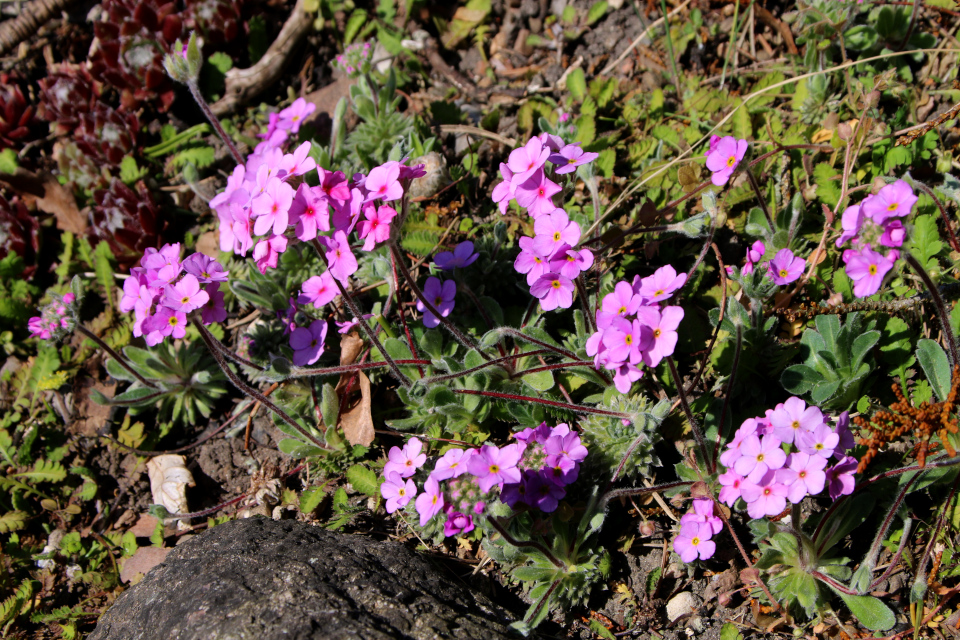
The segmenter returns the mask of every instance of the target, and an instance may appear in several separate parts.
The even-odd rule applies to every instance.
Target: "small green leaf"
[[[280,451],[295,458],[306,458],[325,454],[324,450],[317,447],[292,438],[286,438],[279,441],[277,446]]]
[[[375,497],[380,495],[380,482],[376,474],[370,469],[362,465],[358,464],[350,467],[347,471],[346,475],[348,480],[356,490],[368,496]]]
[[[872,596],[860,596],[848,595],[837,591],[851,612],[863,626],[872,631],[885,631],[892,628],[896,623],[896,617],[893,611],[877,598]]]
[[[7,148],[0,152],[0,173],[14,174],[17,171],[18,167],[17,153],[11,148]]]
[[[608,7],[606,0],[600,0],[594,3],[589,9],[586,21],[588,25],[592,25],[599,20],[606,14]]]
[[[814,181],[817,187],[816,193],[818,198],[825,204],[832,208],[836,206],[839,200],[840,194],[840,184],[839,180],[840,176],[836,170],[827,163],[818,163],[814,169]]]
[[[323,485],[305,489],[301,494],[299,500],[300,511],[304,514],[310,514],[314,512],[320,504],[326,495]]]
[[[367,23],[368,17],[367,12],[363,9],[355,9],[350,16],[345,27],[343,36],[345,45],[349,45],[357,35],[362,27]]]
[[[733,623],[727,622],[722,626],[720,633],[720,640],[743,640],[744,637],[737,627]]]
[[[566,84],[568,90],[573,98],[578,101],[582,101],[586,95],[587,88],[584,71],[579,67],[571,72],[567,77]]]
[[[918,341],[916,355],[926,377],[940,402],[945,401],[950,390],[952,374],[946,354],[942,347],[935,341],[928,339],[922,339]]]

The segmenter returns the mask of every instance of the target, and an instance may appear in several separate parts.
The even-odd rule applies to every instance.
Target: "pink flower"
[[[492,195],[492,199],[498,206],[501,215],[505,215],[510,201],[515,198],[516,188],[512,180],[513,174],[505,163],[500,163],[500,170],[503,180],[494,187]]]
[[[368,193],[364,201],[367,202],[376,199],[386,202],[400,199],[403,195],[403,189],[398,180],[400,171],[399,167],[395,162],[373,168],[366,179],[364,185]]]
[[[233,214],[233,221],[231,225],[231,235],[233,239],[233,250],[235,254],[243,256],[254,246],[252,235],[254,222],[251,216],[251,212],[249,208],[242,208],[237,205],[231,205],[231,210]],[[223,223],[221,223],[221,244],[223,241]]]
[[[777,480],[788,487],[788,500],[792,503],[797,504],[807,495],[815,495],[820,493],[824,488],[826,476],[824,470],[827,461],[824,457],[817,455],[813,456],[800,452],[790,454],[787,466],[777,471]]]
[[[455,306],[456,284],[454,280],[442,281],[438,278],[430,276],[427,280],[423,289],[424,296],[442,317],[447,317]],[[435,328],[440,324],[440,320],[424,305],[422,300],[418,299],[416,307],[423,315],[423,325],[428,328]]]
[[[543,167],[550,154],[549,149],[544,148],[539,138],[533,137],[522,147],[514,149],[509,156],[507,165],[513,174],[514,185],[522,183]]]
[[[910,213],[918,198],[908,184],[901,179],[885,186],[875,195],[867,197],[861,204],[865,215],[871,218],[877,224],[882,224],[890,217],[905,217]]]
[[[901,219],[889,219],[883,225],[883,233],[879,241],[881,246],[894,248],[902,246],[905,239],[906,230]]]
[[[545,213],[553,212],[556,208],[551,198],[561,190],[560,186],[549,179],[542,170],[538,170],[524,181],[518,184],[514,181],[516,185],[516,200],[520,206],[526,208],[531,216],[536,218]]]
[[[200,288],[199,282],[195,276],[187,274],[176,285],[169,285],[165,290],[163,304],[176,311],[188,313],[205,305],[209,299],[209,295]]]
[[[387,513],[392,513],[406,506],[417,493],[417,488],[413,481],[408,478],[405,482],[400,475],[395,472],[387,475],[387,480],[381,484],[380,488],[382,497],[386,499],[386,504],[385,506]]]
[[[644,362],[651,367],[656,367],[662,359],[673,354],[678,340],[677,328],[684,316],[683,308],[676,306],[669,306],[660,311],[653,307],[641,307],[637,313],[638,320],[651,329],[653,341],[652,345],[643,355]]]
[[[785,285],[795,281],[802,275],[804,269],[805,261],[801,258],[797,257],[788,249],[781,249],[770,262],[767,266],[775,284],[780,285]]]
[[[588,249],[575,250],[567,246],[558,249],[550,260],[548,270],[559,274],[572,280],[579,276],[580,273],[588,269],[593,265],[594,259],[593,253]]]
[[[781,514],[786,506],[787,486],[776,481],[776,473],[769,473],[761,479],[760,484],[744,484],[741,489],[743,499],[748,505],[748,514],[754,519]]]
[[[279,129],[288,130],[293,134],[297,134],[301,125],[305,119],[315,111],[316,105],[308,102],[301,97],[294,100],[290,107],[280,111],[277,126]]]
[[[435,467],[430,476],[438,480],[445,480],[458,477],[467,472],[467,464],[472,454],[473,450],[466,451],[462,449],[453,448],[449,450],[440,458],[436,462]]]
[[[734,469],[737,474],[746,477],[754,483],[758,482],[768,471],[782,468],[786,460],[786,455],[781,448],[781,441],[773,435],[769,435],[758,438],[755,434],[746,438],[740,448],[741,456],[734,464]]]
[[[620,393],[625,394],[629,392],[634,382],[642,377],[643,373],[636,365],[628,363],[623,363],[615,368],[614,383],[615,387]],[[610,369],[609,365],[607,368]]]
[[[270,178],[262,194],[254,199],[251,206],[253,215],[256,219],[253,232],[257,235],[265,235],[272,231],[273,235],[282,235],[288,226],[289,213],[294,197],[294,190],[290,185],[277,178]]]
[[[282,157],[279,166],[279,170],[284,173],[286,177],[303,175],[317,168],[315,160],[309,156],[311,145],[310,141],[305,141],[291,154],[287,154]]]
[[[329,171],[319,166],[317,169],[320,180],[319,188],[326,200],[331,204],[344,202],[350,198],[350,189],[345,176],[342,171]]]
[[[459,512],[454,512],[451,510],[448,514],[448,518],[444,525],[444,536],[449,537],[456,535],[468,533],[475,528],[473,521],[472,516],[463,514]]]
[[[548,160],[557,166],[556,173],[561,175],[573,172],[578,166],[591,162],[597,158],[599,154],[592,152],[584,152],[578,144],[569,144],[560,149],[558,153],[549,156]]]
[[[723,486],[717,498],[722,502],[732,507],[736,500],[741,497],[741,489],[743,484],[748,482],[745,478],[733,472],[728,472],[718,476],[718,481]]]
[[[845,456],[835,465],[827,469],[826,474],[829,490],[829,495],[831,499],[835,500],[842,495],[848,495],[853,492],[855,484],[854,475],[856,471],[858,464],[856,460],[849,456]]]
[[[523,445],[513,444],[499,448],[490,444],[486,444],[468,461],[468,471],[478,479],[478,484],[481,491],[488,492],[496,485],[506,483],[519,483],[521,479],[521,474],[517,466],[523,451]]]
[[[324,342],[328,327],[325,320],[319,319],[313,321],[308,328],[302,327],[296,328],[290,335],[289,343],[293,351],[293,364],[297,366],[305,366],[314,364],[320,357],[324,350]]]
[[[842,215],[841,221],[842,233],[835,243],[838,248],[858,235],[864,223],[864,215],[861,203],[847,207]]]
[[[523,236],[519,240],[519,244],[521,251],[515,260],[514,268],[518,273],[527,274],[527,282],[528,286],[532,286],[540,276],[549,271],[548,266],[548,257],[540,254],[534,247],[534,238]]]
[[[531,294],[541,301],[541,306],[544,311],[550,311],[559,307],[566,308],[572,307],[574,285],[571,280],[561,275],[552,272],[541,275],[531,287]]]
[[[327,237],[320,239],[326,249],[325,255],[329,273],[342,283],[346,283],[349,276],[356,272],[358,268],[358,263],[351,250],[344,231],[338,229],[332,238]]]
[[[601,306],[602,312],[621,317],[625,317],[635,315],[643,302],[643,297],[634,293],[633,287],[626,282],[622,281],[617,283],[613,292],[604,296]]]
[[[364,207],[365,221],[361,223],[359,238],[366,239],[362,250],[372,251],[376,245],[389,239],[390,233],[390,223],[397,213],[392,207],[384,205],[375,208],[371,203]]]
[[[716,146],[711,140],[711,148],[707,154],[706,167],[713,172],[711,180],[715,186],[722,186],[727,183],[746,153],[748,142],[744,140],[738,140],[731,136],[726,136],[717,141]]]
[[[535,220],[534,229],[536,235],[534,239],[534,249],[542,256],[553,256],[556,251],[565,245],[574,246],[579,242],[581,234],[580,226],[575,222],[570,221],[566,213],[559,208],[550,213],[542,215]]]
[[[224,293],[219,290],[219,283],[215,282],[210,284],[205,288],[209,296],[209,301],[201,310],[201,320],[204,325],[208,325],[217,322],[222,322],[226,320],[227,316],[224,304]]]
[[[546,513],[551,513],[556,510],[560,500],[565,497],[566,493],[564,488],[544,476],[544,471],[534,475],[528,476],[525,481],[527,499],[528,503],[532,502],[542,511]]]
[[[185,336],[187,320],[185,313],[165,306],[161,306],[154,315],[145,321],[143,325],[144,334],[148,334],[155,333],[159,334],[159,338],[170,336],[176,339],[181,339]],[[154,344],[160,343],[158,339]]]
[[[390,473],[396,473],[405,478],[413,475],[426,461],[426,454],[422,453],[422,443],[419,439],[414,437],[407,442],[402,449],[393,446],[388,453],[388,461],[384,467],[384,475],[389,477]]]
[[[811,431],[803,430],[798,433],[794,445],[802,452],[811,455],[821,456],[825,459],[829,459],[833,454],[839,442],[839,436],[832,428],[825,424],[821,424]]]
[[[628,361],[632,364],[638,364],[643,358],[645,350],[650,347],[652,340],[652,334],[649,327],[637,319],[632,320],[616,317],[604,331],[602,340],[606,355],[610,362],[623,363]]]
[[[301,183],[296,192],[289,210],[289,224],[295,225],[296,237],[302,241],[307,242],[317,237],[318,230],[329,231],[329,209],[318,189],[310,186],[305,183]]]
[[[646,304],[660,302],[671,297],[673,293],[682,287],[686,281],[687,274],[677,274],[674,268],[670,265],[666,265],[655,271],[652,275],[642,279],[635,278],[633,285],[634,291],[644,298]]]
[[[339,290],[336,285],[331,274],[328,271],[319,276],[313,276],[303,283],[301,293],[296,301],[300,304],[313,304],[317,309],[332,301],[339,294]]]
[[[886,275],[894,267],[894,261],[866,247],[859,252],[844,252],[845,272],[854,282],[853,292],[856,297],[861,298],[868,297],[878,292]]]
[[[716,545],[710,538],[710,526],[692,522],[682,526],[680,533],[674,540],[673,548],[678,554],[683,562],[688,563],[699,558],[703,560],[709,559],[715,553]]]
[[[279,255],[285,251],[288,243],[287,238],[281,235],[275,235],[267,239],[259,241],[254,248],[253,257],[261,273],[264,274],[268,268],[276,268]]]
[[[424,492],[419,495],[415,502],[416,509],[420,516],[420,526],[423,527],[444,508],[444,499],[437,480],[433,476],[427,479],[424,488]]]
[[[228,272],[224,271],[222,265],[215,260],[199,252],[193,254],[185,259],[182,264],[183,268],[187,273],[196,277],[200,283],[220,282],[226,281],[228,277]]]
[[[781,441],[788,444],[794,443],[798,434],[802,431],[812,431],[824,423],[823,415],[819,408],[812,406],[808,407],[804,401],[797,397],[791,397],[768,414],[773,428],[773,434]]]
[[[712,499],[706,498],[693,500],[694,512],[685,514],[680,518],[681,528],[688,523],[695,523],[707,526],[711,536],[720,533],[723,527],[723,520],[714,514],[714,504]]]

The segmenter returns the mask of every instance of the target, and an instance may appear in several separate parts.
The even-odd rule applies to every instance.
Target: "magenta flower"
[[[340,171],[329,171],[319,166],[317,169],[320,180],[319,188],[327,202],[331,204],[346,202],[351,197],[350,188],[344,173]]]
[[[718,140],[715,146],[711,143],[711,148],[707,155],[706,166],[713,174],[711,180],[715,186],[722,186],[727,183],[746,153],[748,142],[744,140],[738,140],[730,135]]]
[[[466,451],[462,449],[455,448],[449,450],[440,458],[436,462],[435,467],[430,476],[438,480],[445,480],[458,477],[467,472],[467,464],[474,450]]]
[[[251,212],[249,208],[242,208],[237,205],[231,205],[231,211],[233,215],[233,221],[230,226],[230,236],[232,237],[234,254],[245,256],[250,249],[254,246],[252,235],[253,231],[254,221],[251,217]],[[221,223],[221,242],[223,242],[223,226]]]
[[[841,217],[841,223],[842,233],[835,243],[838,248],[858,235],[863,226],[865,217],[863,212],[862,203],[847,207]]]
[[[734,464],[735,473],[748,478],[752,482],[757,483],[771,470],[776,470],[782,468],[786,460],[786,455],[781,448],[781,442],[775,435],[769,435],[758,438],[755,434],[746,438],[740,448],[741,456]]]
[[[831,499],[835,500],[842,495],[848,495],[852,493],[854,489],[855,483],[854,475],[857,469],[858,464],[856,460],[849,456],[844,456],[838,463],[826,470],[826,479],[828,483],[829,495]]]
[[[185,337],[187,321],[185,312],[179,311],[166,306],[162,306],[157,309],[157,312],[143,323],[143,330],[145,335],[155,333],[159,334],[159,339],[169,336],[175,339],[181,339]],[[159,343],[158,339],[154,344]]]
[[[279,166],[279,172],[282,172],[286,177],[303,175],[317,168],[315,160],[309,156],[311,145],[310,141],[305,141],[291,154],[287,154],[282,157]]]
[[[444,525],[444,535],[447,537],[468,533],[475,528],[473,521],[472,516],[463,514],[459,512],[452,511],[448,513],[448,518]]]
[[[838,416],[835,430],[839,437],[839,442],[834,454],[837,459],[842,459],[847,451],[855,446],[856,442],[853,433],[850,429],[849,411],[845,411]]]
[[[339,294],[339,290],[336,285],[331,274],[328,271],[319,276],[313,276],[303,283],[301,293],[296,301],[300,304],[313,304],[314,307],[319,308],[330,302]]]
[[[342,322],[336,320],[335,323],[337,325],[339,334],[346,334],[353,330],[359,323],[359,320],[355,319]],[[373,317],[373,314],[364,314],[360,317],[365,321]]]
[[[350,275],[356,272],[358,268],[358,263],[350,248],[345,231],[337,230],[332,238],[327,237],[320,239],[326,249],[325,255],[329,273],[342,283],[346,283]]]
[[[264,274],[268,268],[276,268],[279,256],[279,254],[284,252],[287,247],[288,241],[286,237],[281,235],[274,235],[267,239],[260,240],[254,247],[253,256],[260,272]]]
[[[209,296],[200,286],[199,282],[195,276],[187,274],[176,284],[166,286],[163,304],[173,310],[188,313],[205,305],[209,301]]]
[[[309,116],[316,110],[316,105],[307,101],[303,98],[299,97],[288,107],[280,112],[276,126],[280,129],[284,130],[288,130],[293,134],[297,134],[302,123]]]
[[[501,215],[505,215],[510,201],[515,198],[516,188],[512,180],[513,174],[505,163],[500,163],[500,170],[503,180],[494,187],[492,195],[493,201],[497,204]]]
[[[729,472],[719,475],[718,480],[723,487],[718,495],[718,499],[725,504],[732,507],[733,505],[741,496],[742,487],[744,483],[751,484],[745,478],[733,472]]]
[[[359,237],[366,240],[363,246],[363,250],[370,251],[374,249],[377,244],[382,243],[389,239],[390,233],[390,223],[398,213],[391,207],[384,205],[375,208],[371,203],[364,207],[365,221],[361,223]]]
[[[886,247],[894,248],[902,246],[905,239],[906,230],[901,219],[889,219],[883,225],[883,233],[879,241],[880,245]]]
[[[559,152],[548,157],[549,161],[557,166],[556,174],[566,174],[572,172],[580,165],[590,163],[598,157],[598,153],[583,151],[578,144],[568,144],[559,150]]]
[[[767,266],[775,284],[780,285],[785,285],[795,281],[802,275],[804,269],[805,261],[801,258],[797,257],[788,249],[780,249]]]
[[[289,217],[289,224],[295,226],[296,237],[302,241],[307,242],[317,237],[318,230],[326,231],[330,229],[328,205],[324,201],[322,194],[317,188],[311,187],[305,183],[300,184],[293,199],[288,213]]]
[[[550,513],[556,510],[560,500],[564,498],[566,494],[566,490],[556,483],[544,477],[542,472],[537,474],[529,476],[526,481],[526,494],[528,503],[533,503],[542,511],[546,513]]]
[[[777,480],[788,488],[787,498],[792,503],[797,504],[807,495],[815,495],[820,493],[824,488],[826,476],[824,470],[827,460],[821,456],[797,452],[790,455],[787,466],[777,471]]]
[[[141,278],[135,273],[136,267],[131,270],[130,277],[126,278],[123,283],[121,299],[118,304],[119,311],[127,313],[133,310],[137,302],[140,298]]]
[[[422,443],[417,437],[409,439],[402,449],[397,447],[392,447],[388,453],[388,461],[384,466],[384,475],[388,476],[392,473],[396,473],[405,478],[413,475],[426,461],[426,454],[422,453]]]
[[[201,253],[197,252],[188,257],[183,261],[182,266],[186,273],[194,276],[200,283],[221,282],[228,280],[228,272],[224,271],[222,265],[215,260]]]
[[[651,276],[640,279],[635,278],[633,283],[634,291],[641,296],[646,304],[660,302],[671,297],[673,293],[683,286],[687,277],[686,273],[678,275],[672,265],[666,265],[656,270]]]
[[[786,485],[776,481],[776,473],[769,473],[757,484],[744,483],[741,488],[742,497],[748,505],[748,514],[754,519],[781,514],[786,506],[786,498],[789,491]]]
[[[253,216],[257,218],[254,225],[254,234],[259,235],[265,235],[272,231],[273,235],[282,235],[288,225],[289,213],[294,197],[294,190],[290,185],[277,178],[271,178],[263,192],[253,200],[251,207]]]
[[[423,289],[424,298],[429,301],[434,308],[443,317],[447,317],[455,307],[456,284],[454,280],[441,281],[439,278],[430,276],[427,280]],[[418,299],[416,307],[423,315],[423,325],[428,328],[435,328],[440,324],[440,320],[424,305],[422,300]]]
[[[580,273],[588,269],[593,265],[594,259],[593,253],[588,249],[575,250],[567,246],[558,249],[548,263],[548,270],[559,274],[572,280],[579,276]]]
[[[642,377],[643,373],[636,365],[628,363],[623,363],[616,367],[613,381],[616,389],[623,394],[628,393],[634,382]],[[610,369],[609,365],[607,368]]]
[[[486,444],[468,461],[468,471],[478,479],[478,484],[482,492],[489,492],[495,485],[502,484],[519,483],[521,479],[521,473],[517,466],[523,451],[523,446],[519,444],[512,444],[499,448],[490,444]]]
[[[399,199],[403,196],[403,189],[398,180],[400,169],[396,163],[389,163],[373,168],[363,183],[368,193],[364,201],[379,199],[383,202],[387,202]]]
[[[515,195],[518,204],[522,207],[526,208],[532,217],[537,218],[543,214],[552,212],[557,208],[551,198],[561,190],[560,186],[549,179],[542,170],[537,170],[534,174],[519,184],[514,181],[516,185]]]
[[[623,363],[628,361],[632,364],[638,364],[643,358],[645,350],[650,347],[652,338],[651,329],[637,319],[632,320],[616,317],[604,331],[602,340],[609,362]]]
[[[681,527],[680,534],[675,538],[673,546],[674,550],[680,557],[683,562],[688,563],[698,559],[707,560],[715,554],[716,544],[711,539],[710,529],[708,525],[691,522]]]
[[[866,247],[859,252],[844,252],[845,272],[854,282],[853,292],[856,297],[861,298],[868,297],[878,292],[886,275],[894,267],[894,261]]]
[[[415,502],[416,509],[420,516],[420,526],[423,527],[444,508],[444,499],[437,480],[433,477],[429,477],[424,486],[424,492],[419,495]]]
[[[832,456],[839,443],[839,436],[831,427],[826,424],[821,424],[811,431],[806,430],[802,430],[797,434],[794,445],[802,452],[811,455],[821,456],[826,460]]]
[[[575,222],[571,221],[565,212],[559,208],[552,212],[542,215],[535,220],[534,227],[535,235],[533,247],[542,256],[553,256],[563,245],[574,246],[580,241],[581,231],[579,225]]]
[[[534,136],[522,147],[516,148],[510,153],[507,165],[513,175],[514,184],[521,184],[543,167],[550,154],[549,149],[543,147],[541,141]]]
[[[654,307],[641,307],[637,313],[637,319],[652,331],[652,346],[643,353],[643,360],[649,367],[656,367],[662,359],[673,354],[678,340],[677,328],[684,316],[683,308],[676,306],[669,306],[660,311]]]
[[[319,359],[324,350],[324,342],[327,331],[327,324],[325,320],[319,319],[313,321],[308,328],[300,327],[293,330],[290,335],[289,343],[293,351],[293,364],[297,366],[305,366],[313,364]]]
[[[531,294],[541,301],[541,306],[544,311],[549,311],[559,308],[568,308],[572,306],[574,285],[571,280],[561,275],[550,272],[539,277],[531,287]]]
[[[219,282],[213,282],[205,288],[209,296],[209,301],[201,310],[201,320],[204,325],[208,325],[217,322],[222,322],[226,320],[227,316],[224,304],[224,293],[219,290]]]
[[[446,271],[450,271],[456,268],[463,268],[473,264],[480,255],[474,251],[474,243],[470,241],[465,241],[458,244],[452,252],[447,251],[438,253],[434,257],[434,262],[437,267]]]
[[[773,433],[781,442],[789,444],[794,443],[798,434],[802,431],[812,431],[824,423],[823,415],[819,408],[812,406],[808,407],[804,401],[797,397],[791,397],[768,414],[773,428]]]
[[[588,453],[587,449],[582,443],[579,435],[575,432],[569,432],[564,435],[553,435],[548,438],[544,444],[544,450],[548,457],[548,461],[551,456],[562,457],[576,463],[580,462],[585,459]],[[547,466],[555,466],[551,463],[547,462]]]
[[[918,198],[908,184],[901,179],[885,186],[875,195],[867,197],[861,204],[865,215],[870,218],[877,224],[882,224],[890,217],[905,217],[910,213]]]
[[[519,244],[521,251],[515,260],[514,269],[521,274],[527,274],[527,282],[528,286],[533,286],[534,282],[541,276],[549,271],[548,266],[548,256],[541,255],[534,247],[534,238],[524,236],[519,239]]]
[[[387,475],[387,480],[381,484],[380,488],[382,497],[386,499],[386,503],[385,507],[388,514],[396,511],[406,506],[417,493],[417,488],[413,481],[409,479],[405,480],[398,474],[394,472]]]
[[[694,512],[689,512],[681,517],[680,522],[682,527],[688,523],[695,523],[707,526],[711,536],[720,533],[723,527],[723,520],[714,514],[714,504],[712,499],[707,498],[693,499]]]
[[[604,296],[601,306],[602,312],[621,317],[625,317],[635,315],[643,302],[643,296],[634,293],[633,287],[626,282],[622,281],[617,283],[613,292]]]

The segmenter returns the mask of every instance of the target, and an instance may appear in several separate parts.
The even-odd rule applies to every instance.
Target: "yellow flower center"
[[[737,162],[736,156],[731,155],[733,156],[729,156],[726,163],[728,167],[733,167]]]
[[[694,546],[698,546],[699,545],[701,541],[699,537],[695,537],[691,540],[691,544]]]
[[[559,289],[561,286],[561,284],[559,280],[554,280],[552,283],[552,287],[555,289]]]
[[[661,330],[662,329],[658,328],[653,331],[653,335],[655,338],[659,338],[661,334]]]
[[[877,271],[877,266],[873,264],[871,264],[868,269],[868,272],[872,275],[876,275],[878,270]]]

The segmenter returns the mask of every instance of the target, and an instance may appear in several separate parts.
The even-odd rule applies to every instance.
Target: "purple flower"
[[[744,483],[741,488],[742,497],[748,505],[748,514],[754,519],[781,514],[786,506],[787,486],[776,481],[776,472],[769,472],[762,478],[758,484]]]
[[[711,537],[719,533],[723,527],[723,520],[714,514],[714,504],[712,499],[706,498],[693,500],[694,511],[681,517],[680,522],[682,527],[688,523],[695,523],[707,526],[710,532]]]
[[[566,174],[574,171],[579,166],[593,161],[598,157],[598,153],[590,152],[585,152],[580,148],[579,144],[568,144],[559,150],[559,152],[548,157],[549,161],[557,166],[556,174]]]
[[[804,401],[797,397],[791,397],[783,403],[778,405],[773,411],[769,413],[769,418],[773,427],[773,434],[784,443],[794,443],[797,436],[801,431],[812,431],[825,422],[822,413],[818,407],[808,407]]]
[[[841,221],[842,233],[835,243],[838,248],[858,235],[864,223],[864,215],[861,203],[847,207],[842,215]]]
[[[526,490],[527,502],[535,504],[540,510],[546,513],[550,513],[556,510],[560,500],[565,497],[567,491],[551,480],[544,478],[542,473],[534,475],[528,477]]]
[[[792,503],[797,504],[807,495],[816,495],[823,490],[826,476],[824,470],[827,460],[821,456],[797,452],[791,454],[786,466],[777,471],[777,480],[788,487],[788,500]]]
[[[418,439],[414,437],[407,442],[402,449],[393,446],[388,453],[388,461],[384,466],[384,475],[388,476],[392,473],[396,473],[405,478],[413,475],[426,461],[426,456],[422,451],[422,442]]]
[[[429,301],[442,317],[447,317],[455,306],[456,282],[452,280],[442,281],[438,278],[430,276],[427,280],[423,289],[424,298]],[[418,299],[415,307],[423,314],[423,325],[428,328],[435,328],[440,324],[440,320],[424,305],[422,300]]]
[[[885,186],[875,195],[867,197],[861,204],[865,215],[870,218],[877,224],[882,224],[890,217],[904,217],[909,214],[918,199],[909,185],[904,180],[899,180]]]
[[[740,448],[741,456],[734,465],[734,469],[738,474],[748,478],[753,482],[758,482],[766,475],[768,471],[780,469],[786,461],[786,455],[781,448],[781,441],[774,435],[768,435],[761,438],[753,435],[746,438]]]
[[[846,274],[854,281],[853,294],[859,298],[868,297],[877,293],[882,285],[884,277],[894,267],[894,261],[865,246],[859,253],[850,251],[844,253],[845,269]]]
[[[710,538],[710,526],[692,522],[681,527],[680,533],[674,540],[673,548],[683,562],[689,563],[699,558],[703,560],[709,559],[715,553],[716,545]]]
[[[380,199],[383,203],[399,199],[403,196],[403,189],[399,182],[400,167],[394,163],[387,163],[371,170],[364,183],[364,187],[368,192],[365,201]]]
[[[420,526],[423,527],[436,515],[444,508],[444,499],[437,480],[433,477],[429,477],[424,486],[424,492],[418,496],[415,502],[416,509],[420,516]]]
[[[541,306],[544,311],[550,311],[559,307],[566,308],[572,307],[574,284],[570,279],[553,272],[541,275],[531,287],[531,294],[541,301]]]
[[[185,337],[186,327],[187,322],[185,313],[166,306],[161,306],[154,315],[145,321],[143,325],[144,334],[152,334],[156,333],[157,335],[148,340],[148,343],[155,340],[154,344],[157,344],[164,337],[170,336],[176,339],[181,339]]]
[[[548,460],[553,456],[565,458],[575,463],[579,463],[585,459],[588,453],[587,449],[582,443],[579,435],[575,432],[569,432],[564,435],[553,435],[548,438],[544,444],[544,450],[547,455],[547,466],[555,466]]]
[[[337,230],[332,238],[326,237],[321,240],[326,249],[325,255],[328,265],[328,272],[342,283],[346,283],[348,277],[358,270],[358,263],[350,248],[345,231]]]
[[[660,311],[654,307],[641,307],[637,313],[637,319],[651,330],[653,341],[651,347],[644,352],[643,357],[645,363],[651,367],[656,367],[662,359],[673,354],[678,340],[677,329],[685,314],[681,307],[669,306]]]
[[[593,265],[594,259],[593,253],[588,249],[575,250],[565,244],[557,250],[549,261],[549,271],[557,273],[572,280],[576,278],[583,271],[587,270]]]
[[[489,492],[493,486],[503,483],[518,483],[521,479],[521,474],[517,466],[523,451],[523,446],[518,444],[507,445],[501,448],[486,443],[468,462],[468,471],[478,479],[478,484],[482,492]]]
[[[518,185],[515,178],[515,194],[517,202],[520,206],[526,208],[531,216],[536,218],[543,214],[551,212],[556,208],[552,200],[553,196],[561,190],[560,186],[549,179],[542,170],[537,170],[534,174]]]
[[[280,129],[284,130],[288,130],[293,134],[297,134],[301,125],[306,118],[315,111],[316,105],[312,103],[308,103],[304,98],[300,97],[295,100],[290,106],[280,112],[276,126]]]
[[[651,276],[638,280],[634,280],[634,291],[643,297],[646,304],[663,301],[668,298],[686,282],[687,274],[678,275],[672,265],[666,265],[657,270]]]
[[[206,286],[206,291],[209,296],[209,301],[201,310],[201,320],[204,325],[208,325],[217,322],[222,322],[226,319],[227,315],[224,304],[224,293],[219,290],[219,283],[215,282]]]
[[[745,155],[748,145],[747,140],[738,140],[731,136],[726,136],[717,141],[716,146],[711,140],[711,148],[707,154],[706,167],[713,172],[711,180],[715,186],[722,186],[726,184]]]
[[[829,493],[830,498],[835,500],[842,495],[848,495],[853,492],[855,484],[854,475],[858,465],[857,461],[853,458],[849,456],[845,456],[835,465],[827,469],[826,474],[826,479],[828,483]]]
[[[832,428],[825,424],[821,424],[811,431],[803,430],[798,433],[795,440],[795,446],[802,452],[811,455],[821,456],[826,460],[832,456],[839,442],[839,436]]]
[[[464,241],[456,246],[453,252],[442,252],[435,255],[434,260],[435,265],[442,270],[449,271],[457,267],[462,268],[469,266],[478,258],[479,254],[474,252],[474,243],[470,241]]]
[[[519,244],[521,251],[518,255],[515,261],[514,267],[517,272],[523,274],[527,274],[527,280],[528,286],[532,286],[540,276],[549,271],[548,266],[548,260],[549,256],[542,256],[534,247],[534,239],[529,237],[524,236],[519,239]]]
[[[298,296],[297,301],[301,305],[310,303],[319,308],[332,301],[340,293],[332,276],[328,270],[319,276],[313,276],[303,283],[300,295]]]
[[[187,274],[176,284],[166,286],[163,304],[177,311],[188,313],[205,305],[209,299],[209,295],[201,288],[198,280],[195,276]]]
[[[473,521],[472,516],[457,512],[449,511],[447,519],[444,525],[444,536],[449,537],[456,535],[468,533],[475,528]]]
[[[850,423],[849,412],[845,411],[837,417],[836,432],[839,437],[838,445],[834,452],[835,457],[839,460],[843,458],[846,452],[854,447],[856,443],[852,432],[849,427]]]
[[[512,180],[513,174],[507,165],[501,162],[500,169],[503,180],[494,187],[492,195],[492,199],[498,206],[501,215],[505,215],[509,202],[515,198],[516,188]]]
[[[196,277],[200,283],[221,282],[228,280],[228,272],[224,271],[222,265],[215,260],[199,252],[193,254],[185,259],[182,264],[183,269],[189,274]]]
[[[319,319],[313,321],[308,328],[300,327],[294,330],[290,335],[289,343],[293,351],[293,364],[297,366],[304,366],[313,364],[319,359],[324,350],[324,341],[327,330],[327,324],[325,320]]]
[[[634,382],[642,377],[643,373],[636,365],[628,363],[624,363],[615,368],[614,383],[615,387],[620,393],[625,394],[629,392]]]
[[[522,147],[514,149],[509,156],[507,165],[513,175],[513,184],[519,184],[525,181],[541,168],[547,160],[550,154],[549,149],[543,147],[541,141],[534,136]]]
[[[803,272],[805,263],[803,259],[795,256],[789,249],[780,249],[768,265],[769,272],[775,284],[780,285],[785,285],[797,280]]]
[[[282,235],[288,225],[289,215],[295,192],[291,186],[277,178],[271,178],[263,192],[252,201],[252,213],[256,218],[254,229],[255,235],[264,235],[272,231],[274,235]]]
[[[318,230],[326,231],[330,229],[328,207],[318,188],[311,187],[303,182],[297,189],[289,211],[289,224],[294,225],[297,238],[305,242],[309,241],[317,237]]]
[[[387,475],[387,480],[381,484],[380,488],[382,497],[386,499],[386,510],[388,514],[406,506],[417,493],[417,488],[413,481],[409,479],[405,481],[398,473],[394,472]]]
[[[435,467],[430,476],[438,480],[445,480],[458,477],[467,472],[467,463],[472,455],[472,450],[466,451],[462,449],[455,448],[449,450],[440,458],[436,462]]]

